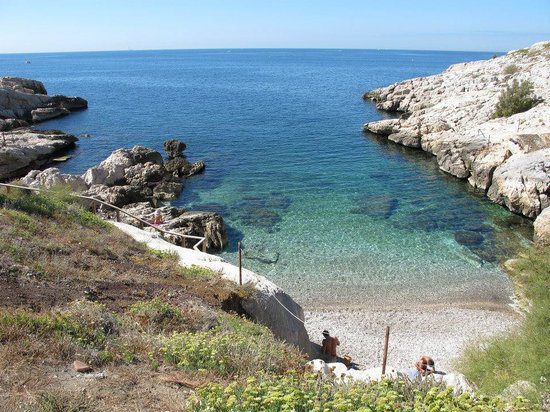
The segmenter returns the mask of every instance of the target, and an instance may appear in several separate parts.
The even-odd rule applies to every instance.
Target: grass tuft
[[[492,394],[499,394],[508,386],[520,380],[525,380],[535,385],[537,392],[533,400],[540,402],[543,394],[550,392],[550,358],[547,352],[550,347],[550,295],[548,291],[550,287],[550,246],[532,249],[514,263],[511,274],[521,285],[526,298],[531,302],[525,320],[519,328],[509,335],[495,338],[478,343],[467,350],[458,365],[459,369],[485,393]]]

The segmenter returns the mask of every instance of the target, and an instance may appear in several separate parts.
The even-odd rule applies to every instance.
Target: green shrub
[[[548,291],[550,284],[550,247],[531,249],[525,256],[517,260],[513,268],[512,276],[523,288],[523,294],[531,303],[530,308],[522,325],[512,333],[506,336],[494,338],[474,345],[466,351],[458,366],[461,371],[485,393],[492,394],[499,394],[508,386],[519,380],[529,381],[537,387],[538,397],[532,400],[539,401],[542,394],[550,392],[550,358],[548,350],[550,346],[550,295]]]
[[[158,331],[162,331],[168,329],[173,329],[183,322],[183,317],[180,309],[162,301],[158,297],[145,302],[138,302],[132,305],[130,309],[130,315],[138,321],[144,328]]]
[[[436,386],[426,389],[417,387],[417,382],[383,380],[379,382],[366,383],[356,382],[347,384],[335,385],[331,379],[323,378],[319,375],[293,375],[266,377],[259,379],[249,378],[245,381],[235,381],[225,387],[216,383],[210,383],[199,389],[191,401],[191,408],[196,411],[236,412],[261,411],[294,411],[298,412],[315,411],[362,411],[367,412],[418,411],[534,411],[526,400],[518,399],[512,404],[507,404],[500,398],[489,398],[474,394],[464,393],[454,396],[453,389]]]
[[[0,338],[5,334],[8,327],[20,327],[31,333],[42,335],[53,333],[63,336],[67,336],[80,346],[103,350],[107,337],[116,333],[117,321],[101,304],[84,301],[74,301],[67,310],[49,314],[37,314],[24,310],[20,310],[12,312],[4,312],[0,314]]]
[[[519,67],[518,66],[514,64],[509,64],[511,65],[507,65],[503,70],[503,73],[506,75],[512,75],[518,72],[519,71]]]
[[[109,224],[91,212],[81,206],[78,199],[70,195],[69,189],[61,187],[54,190],[46,191],[39,193],[30,193],[26,191],[13,189],[9,194],[5,193],[0,193],[0,205],[5,208],[25,213],[29,215],[36,215],[49,218],[54,217],[60,217],[87,227],[112,228]],[[20,215],[15,217],[19,220],[23,219]]]
[[[500,96],[493,115],[493,118],[504,117],[508,117],[515,114],[527,111],[540,102],[533,94],[533,84],[529,81],[520,81],[514,80],[512,84],[508,86],[502,92]]]
[[[218,273],[210,269],[202,267],[195,265],[190,266],[192,267],[185,267],[181,269],[182,275],[185,276],[194,277],[207,278],[211,278],[215,277],[219,275]]]
[[[238,374],[242,376],[264,372],[270,372],[281,373],[287,370],[299,367],[304,362],[301,353],[292,347],[275,339],[269,329],[246,320],[227,315],[225,319],[221,318],[220,325],[209,331],[205,332],[192,333],[186,332],[173,334],[167,338],[163,338],[161,350],[166,361],[175,365],[180,368],[190,370],[212,370],[225,375]]]

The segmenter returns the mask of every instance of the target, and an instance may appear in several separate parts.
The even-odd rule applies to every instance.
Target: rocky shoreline
[[[46,164],[56,155],[74,147],[75,143],[78,139],[74,136],[57,130],[40,131],[29,128],[32,124],[67,115],[75,111],[82,110],[88,108],[88,103],[85,99],[78,97],[70,97],[59,95],[49,96],[42,82],[34,80],[14,77],[0,77],[0,181],[21,176],[33,169],[39,168]]]
[[[540,243],[547,243],[550,224],[549,213],[542,213],[550,204],[550,42],[542,42],[525,49],[510,52],[504,56],[489,60],[457,64],[438,75],[408,80],[365,93],[363,99],[374,101],[378,109],[400,114],[398,118],[366,123],[363,127],[363,131],[384,136],[389,140],[408,147],[418,148],[435,155],[441,170],[468,181],[472,186],[484,192],[488,198],[515,213],[537,220],[535,238]],[[533,83],[535,95],[540,102],[529,110],[507,117],[492,118],[501,92],[515,80],[528,80]]]

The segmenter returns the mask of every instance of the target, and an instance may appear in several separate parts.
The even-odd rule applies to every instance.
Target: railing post
[[[242,285],[242,254],[241,241],[239,241],[238,244],[238,254],[239,272],[239,285]]]
[[[184,248],[188,247],[186,245],[186,239],[183,235],[182,238],[182,247]]]
[[[143,229],[144,228],[143,223],[141,219],[138,219],[138,225],[140,229]]]
[[[92,211],[95,215],[97,212],[97,205],[95,201],[92,201]]]
[[[388,325],[386,328],[384,344],[383,360],[382,369],[382,375],[385,375],[387,359],[388,351],[389,335],[390,331],[390,327]]]
[[[10,186],[6,186],[6,193],[9,194],[10,194],[10,188],[11,190]]]
[[[120,212],[119,210],[115,210],[116,214],[116,221],[119,222],[120,222]]]
[[[206,246],[206,236],[203,240],[202,245],[202,250],[205,254],[207,249]]]

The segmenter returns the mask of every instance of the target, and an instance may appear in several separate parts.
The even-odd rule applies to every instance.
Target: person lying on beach
[[[423,356],[415,363],[415,369],[410,369],[407,374],[410,379],[419,379],[427,376],[433,374],[439,374],[443,375],[446,373],[439,371],[435,371],[435,363],[433,359],[428,356]]]
[[[423,376],[425,376],[435,372],[435,365],[434,361],[431,357],[427,356],[422,356],[416,363],[415,365],[418,372]]]
[[[332,337],[328,331],[324,330],[322,333],[324,338],[322,342],[322,354],[324,355],[325,359],[328,363],[337,361],[337,347],[340,343],[337,337]]]

